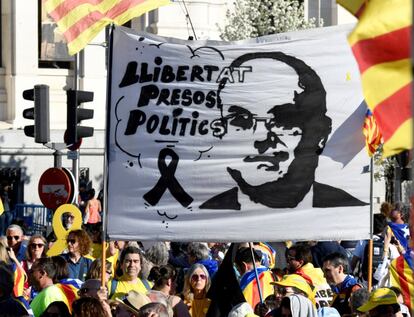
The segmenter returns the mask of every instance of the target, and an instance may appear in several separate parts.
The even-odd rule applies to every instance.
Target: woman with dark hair
[[[151,300],[153,302],[160,302],[166,304],[168,308],[172,309],[173,315],[175,317],[190,317],[190,315],[187,307],[181,299],[180,297],[174,295],[175,291],[175,279],[176,275],[175,271],[173,267],[168,265],[159,267],[155,266],[151,269],[149,275],[148,280],[154,283],[153,289],[146,294]]]
[[[208,271],[207,270],[204,265],[197,263],[191,266],[187,272],[184,283],[183,295],[185,304],[189,307],[190,315],[193,317],[205,317],[208,310],[210,304],[210,300],[206,296],[211,283]]]
[[[91,240],[88,234],[82,229],[70,231],[68,235],[67,240],[68,253],[60,255],[65,259],[68,264],[69,277],[74,279],[78,279],[84,282],[87,273],[92,263],[92,259],[85,257],[89,254],[91,247]]]

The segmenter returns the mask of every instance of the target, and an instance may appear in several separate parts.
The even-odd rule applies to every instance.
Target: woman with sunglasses
[[[207,270],[204,265],[197,263],[191,266],[187,273],[185,277],[183,293],[184,301],[187,305],[189,309],[191,317],[205,317],[208,310],[210,304],[210,300],[206,296],[208,290],[211,284],[209,274]]]
[[[156,266],[152,267],[148,277],[148,280],[153,282],[154,284],[151,291],[149,291],[146,295],[150,298],[152,302],[160,302],[166,304],[167,308],[171,308],[173,317],[190,317],[190,315],[187,307],[181,299],[180,297],[174,295],[175,291],[175,282],[176,274],[175,270],[172,266],[168,265],[158,267]]]
[[[68,264],[69,278],[78,279],[84,282],[87,273],[92,263],[92,259],[85,256],[88,256],[90,252],[92,241],[88,234],[84,230],[80,229],[69,232],[67,239],[67,245],[68,253],[60,255],[65,259]]]
[[[22,266],[28,277],[29,275],[29,271],[33,264],[36,260],[42,257],[46,257],[47,247],[46,239],[40,235],[33,235],[29,240],[28,247],[26,250],[26,259],[21,262]],[[27,280],[24,284],[25,296],[29,298],[31,293],[31,288]]]

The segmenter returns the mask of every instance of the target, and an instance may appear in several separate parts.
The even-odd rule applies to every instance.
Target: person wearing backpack
[[[386,217],[382,214],[374,214],[373,241],[372,268],[372,274],[374,274],[381,265],[385,265],[392,259],[399,254],[387,238],[386,240],[385,230],[387,226],[387,222]],[[360,240],[358,243],[353,253],[353,257],[351,263],[351,271],[356,273],[361,283],[365,284],[368,279],[368,270],[369,248],[369,240]],[[376,278],[373,277],[372,281],[374,286],[378,284],[382,280],[383,276],[375,274]]]
[[[115,278],[111,281],[108,288],[110,291],[108,297],[111,299],[122,298],[132,290],[134,290],[140,293],[145,294],[151,289],[153,285],[145,279],[138,278],[141,271],[142,255],[140,250],[136,247],[132,246],[127,246],[121,254],[120,261],[123,273],[123,274],[119,279]]]

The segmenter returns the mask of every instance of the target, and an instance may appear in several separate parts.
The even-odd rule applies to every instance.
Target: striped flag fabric
[[[397,154],[404,150],[412,148],[412,121],[411,104],[412,64],[410,56],[412,13],[412,0],[336,0],[359,19],[358,24],[348,38],[351,48],[359,66],[365,99],[375,118],[382,136],[384,144],[383,149],[383,156],[385,157]]]
[[[405,254],[398,257],[391,262],[390,270],[391,282],[392,286],[398,287],[401,291],[404,298],[404,304],[408,307],[412,315],[414,312],[414,277],[413,254],[411,250],[408,250]]]
[[[381,143],[381,138],[382,140],[381,134],[372,113],[369,108],[367,110],[363,126],[363,133],[365,137],[365,142],[367,151],[369,156],[372,157],[380,145]]]
[[[44,7],[49,16],[56,22],[59,29],[63,34],[68,44],[68,50],[70,55],[74,55],[82,49],[108,24],[113,23],[121,25],[136,17],[161,6],[169,4],[170,0],[43,0]]]

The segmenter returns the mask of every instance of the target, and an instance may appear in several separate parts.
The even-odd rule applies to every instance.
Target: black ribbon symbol
[[[193,199],[188,193],[186,193],[176,178],[175,174],[179,160],[178,156],[171,148],[165,148],[160,151],[158,161],[158,166],[161,176],[157,183],[150,191],[146,193],[143,197],[147,202],[153,206],[157,204],[160,200],[166,190],[168,189],[172,195],[183,207],[187,207],[192,203]],[[166,158],[168,155],[171,159],[170,163],[167,166],[166,162]]]

